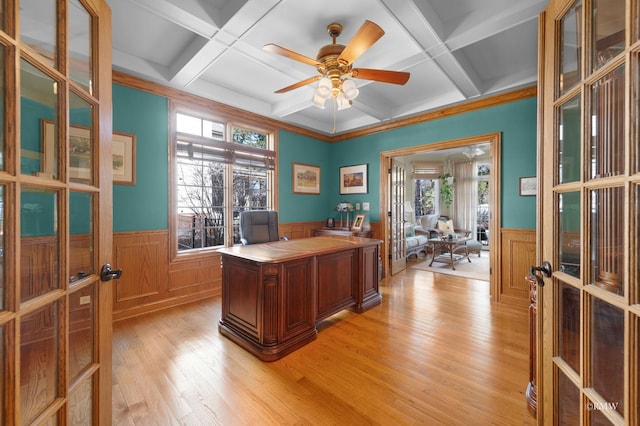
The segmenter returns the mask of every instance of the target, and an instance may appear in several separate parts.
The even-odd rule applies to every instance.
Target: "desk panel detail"
[[[314,340],[317,334],[316,323],[346,308],[360,313],[381,303],[381,297],[378,286],[378,255],[380,241],[364,238],[315,237],[296,240],[295,244],[288,244],[294,240],[221,249],[222,275],[222,316],[219,323],[219,329],[221,333],[264,361],[274,361]]]

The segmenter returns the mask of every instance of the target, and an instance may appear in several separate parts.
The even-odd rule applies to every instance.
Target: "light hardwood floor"
[[[515,425],[532,425],[536,422],[527,411],[524,393],[528,379],[528,322],[526,310],[490,303],[487,282],[479,281],[411,269],[381,282],[382,304],[362,314],[343,312],[319,324],[317,340],[276,362],[264,363],[219,334],[216,326],[220,316],[220,297],[116,323],[114,327],[113,349],[113,420],[116,425],[266,425],[273,424],[322,425],[326,424]]]

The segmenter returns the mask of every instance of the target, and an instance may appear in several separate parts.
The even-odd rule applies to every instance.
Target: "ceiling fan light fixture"
[[[343,91],[345,97],[349,100],[353,100],[354,99],[358,96],[359,92],[353,80],[345,79],[342,83],[342,93]]]
[[[335,99],[337,107],[337,110],[343,110],[348,108],[351,107],[351,101],[343,94],[345,93],[340,92],[336,97]]]
[[[484,154],[484,151],[479,147],[470,147],[468,148],[463,150],[462,152],[467,158],[471,159],[474,157]]]
[[[326,77],[320,79],[316,91],[316,96],[318,96],[324,99],[325,99],[331,96],[332,92],[332,83],[330,79]]]
[[[314,94],[312,101],[313,106],[318,107],[316,108],[324,109],[325,107],[325,103],[327,98],[320,96],[317,91]]]

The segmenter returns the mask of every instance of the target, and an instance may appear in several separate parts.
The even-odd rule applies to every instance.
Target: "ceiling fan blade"
[[[411,73],[405,72],[373,69],[355,68],[352,71],[352,77],[355,78],[364,79],[395,84],[404,85],[408,80]]]
[[[279,94],[287,92],[312,83],[321,79],[323,77],[319,75],[317,76],[311,77],[301,81],[289,86],[283,88],[276,91],[274,92]]]
[[[354,36],[349,42],[338,58],[339,61],[343,61],[351,64],[371,46],[384,35],[384,30],[376,24],[368,20],[366,20]]]
[[[271,53],[275,53],[297,61],[310,65],[314,66],[323,65],[314,59],[305,56],[283,47],[271,43],[264,45],[263,50]]]

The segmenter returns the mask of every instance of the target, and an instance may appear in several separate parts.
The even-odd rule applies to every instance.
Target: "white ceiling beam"
[[[383,0],[387,7],[409,34],[422,48],[427,56],[433,59],[439,68],[447,75],[455,86],[463,93],[466,98],[471,98],[480,95],[482,83],[477,74],[469,64],[454,55],[449,47],[444,42],[442,38],[444,25],[429,3],[424,1],[410,2],[403,0]]]
[[[214,7],[209,5],[205,10],[197,0],[180,0],[180,7],[166,0],[127,0],[130,2],[170,22],[172,22],[204,38],[210,38],[217,32],[220,27],[214,21],[215,17],[220,15],[220,12],[215,11]]]
[[[189,85],[210,67],[220,55],[235,44],[241,36],[254,26],[263,16],[281,0],[273,0],[256,2],[255,1],[237,2],[236,7],[225,7],[226,21],[224,27],[211,36],[208,41],[202,43],[196,39],[174,62],[171,71],[170,81],[174,84],[185,87]]]

